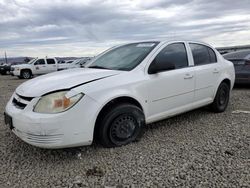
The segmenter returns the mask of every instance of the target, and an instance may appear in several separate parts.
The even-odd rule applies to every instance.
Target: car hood
[[[16,67],[21,68],[25,68],[31,66],[30,64],[19,64],[17,65],[11,65],[11,67],[15,68]]]
[[[59,90],[67,89],[71,89],[75,87],[95,81],[119,74],[123,72],[124,71],[109,70],[95,69],[83,68],[85,69],[78,68],[52,73],[34,78],[22,84],[16,89],[16,93],[22,96],[29,97],[39,97],[47,93]]]

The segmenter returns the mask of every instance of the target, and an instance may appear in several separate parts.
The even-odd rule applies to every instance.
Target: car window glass
[[[186,67],[188,66],[188,61],[186,49],[184,43],[175,43],[167,46],[156,56],[155,60],[158,64],[158,62],[162,62],[171,63],[175,65],[175,69]]]
[[[43,59],[39,59],[33,64],[36,65],[44,65],[45,64],[45,60]]]
[[[246,57],[250,55],[250,50],[239,50],[241,51],[231,52],[224,55],[223,56],[224,58],[229,60],[234,59],[243,59],[248,58]]]
[[[157,46],[159,42],[142,42],[140,43],[134,43],[128,44],[114,48],[109,51],[96,59],[87,66],[87,67],[92,68],[101,67],[105,69],[129,71],[133,69],[142,62],[151,51]]]
[[[207,48],[205,46],[197,44],[190,44],[190,45],[192,52],[194,61],[194,65],[198,65],[209,64],[210,62],[210,58]]]
[[[192,53],[194,61],[194,65],[201,65],[213,63],[218,61],[217,60],[215,52],[210,48],[206,46],[199,44],[197,44],[191,43],[190,46]]]
[[[207,47],[209,53],[210,59],[211,64],[212,63],[217,62],[216,54],[215,54],[214,50],[210,49],[212,48]]]
[[[53,59],[47,59],[47,64],[55,64],[55,60]]]

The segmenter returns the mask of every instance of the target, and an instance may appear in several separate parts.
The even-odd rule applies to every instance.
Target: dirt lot
[[[235,113],[236,110],[241,110],[250,111],[250,88],[241,87],[233,90],[231,98],[231,102],[226,112],[219,114],[212,113],[205,109],[200,109],[163,121],[148,125],[144,135],[140,142],[134,143],[124,147],[109,149],[104,148],[98,145],[60,150],[47,150],[36,148],[25,143],[16,137],[4,124],[3,112],[7,102],[17,86],[24,81],[10,76],[0,76],[0,187],[176,187],[250,187],[250,114],[246,113]]]

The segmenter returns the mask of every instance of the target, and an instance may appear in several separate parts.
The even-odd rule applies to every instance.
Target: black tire
[[[106,112],[103,116],[97,123],[97,139],[102,146],[107,147],[117,147],[128,144],[135,141],[139,140],[139,139],[142,135],[143,128],[145,124],[145,118],[142,110],[136,106],[131,104],[120,104],[115,106]]]
[[[2,75],[6,75],[6,72],[4,71],[0,73]]]
[[[230,94],[230,87],[227,83],[223,82],[219,85],[219,86],[215,97],[213,102],[210,106],[212,110],[213,111],[217,113],[224,112],[226,109],[228,105]]]
[[[24,70],[22,71],[21,72],[21,77],[25,79],[30,79],[32,75],[30,70]]]

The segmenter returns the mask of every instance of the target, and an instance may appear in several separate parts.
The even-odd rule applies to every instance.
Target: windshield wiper
[[[97,66],[91,66],[86,68],[90,68],[103,69],[110,69],[105,67],[104,67],[96,65]]]

